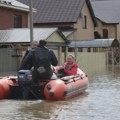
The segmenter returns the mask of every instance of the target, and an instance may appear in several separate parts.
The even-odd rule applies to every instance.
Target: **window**
[[[107,29],[103,29],[103,38],[108,38],[108,30]]]
[[[14,15],[14,28],[21,28],[22,26],[22,16],[20,15]]]
[[[83,15],[82,18],[82,27],[83,29],[87,29],[87,16]]]

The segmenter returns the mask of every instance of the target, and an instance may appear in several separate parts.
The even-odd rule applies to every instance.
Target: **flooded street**
[[[119,66],[113,67],[109,66],[103,70],[102,71],[95,74],[88,74],[89,76],[90,82],[88,88],[85,93],[79,96],[72,99],[70,99],[66,101],[41,101],[43,100],[29,101],[9,100],[1,100],[0,103],[0,120],[50,120],[100,120],[120,120],[120,113],[119,115],[120,107],[120,68]]]

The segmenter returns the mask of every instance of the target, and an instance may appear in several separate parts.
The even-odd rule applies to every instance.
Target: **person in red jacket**
[[[72,75],[77,74],[78,67],[76,63],[75,64],[75,59],[74,55],[70,54],[69,54],[65,63],[63,64],[64,72],[66,75]]]

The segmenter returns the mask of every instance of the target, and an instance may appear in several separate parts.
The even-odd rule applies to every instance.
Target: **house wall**
[[[118,24],[117,27],[117,38],[119,41],[120,43],[120,24]]]
[[[65,41],[59,34],[58,32],[54,32],[50,37],[49,36],[47,40],[50,42],[63,42],[64,44]]]
[[[23,16],[22,17],[22,28],[27,28],[28,26],[28,13],[27,12],[19,11],[13,9],[5,8],[0,8],[0,29],[3,29],[14,28],[14,16],[15,14]]]
[[[99,32],[102,37],[103,37],[103,29],[107,29],[108,31],[108,38],[115,38],[120,39],[119,31],[120,31],[119,29],[117,33],[117,28],[116,24],[110,24],[106,25],[102,24],[102,22],[101,21],[97,19],[98,26],[95,28],[95,31]],[[120,29],[120,26],[117,27]]]
[[[103,27],[102,22],[97,19],[96,18],[97,23],[97,27],[95,27],[95,31],[97,31],[102,37],[103,35],[102,31]]]
[[[74,40],[72,39],[77,40],[87,40],[94,39],[94,26],[92,18],[87,5],[85,1],[83,8],[82,7],[82,12],[81,13],[86,16],[87,16],[87,29],[83,29],[82,26],[82,16],[79,17],[77,22],[74,26],[75,29],[77,29],[77,31],[73,33],[73,34],[68,37],[69,39]]]
[[[107,29],[108,31],[108,38],[116,38],[116,29],[115,25],[103,25],[103,29]]]

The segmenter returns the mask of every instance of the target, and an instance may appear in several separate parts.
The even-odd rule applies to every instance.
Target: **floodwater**
[[[77,97],[70,99],[66,101],[52,101],[42,100],[30,101],[10,100],[1,100],[0,103],[0,120],[64,120],[114,120],[120,120],[120,70],[120,66],[112,67],[113,66],[108,66],[100,72],[99,72],[95,74],[89,74],[88,76],[90,80],[90,82],[88,88],[85,93]]]

